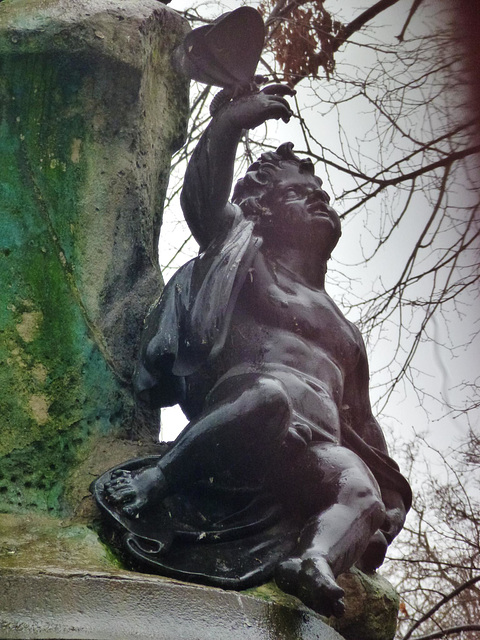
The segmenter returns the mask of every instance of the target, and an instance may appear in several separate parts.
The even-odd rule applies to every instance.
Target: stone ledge
[[[0,636],[1,640],[38,638],[106,640],[123,638],[193,640],[225,638],[227,633],[234,633],[234,639],[309,640],[391,640],[395,633],[398,598],[392,586],[379,574],[368,576],[355,569],[339,577],[339,582],[345,590],[346,613],[341,619],[325,619],[306,608],[295,598],[280,591],[273,582],[240,593],[191,584],[158,576],[123,570],[121,563],[100,540],[95,531],[85,524],[84,519],[62,520],[51,516],[35,514],[0,514]]]
[[[327,625],[316,615],[300,609],[294,609],[235,592],[187,584],[167,579],[124,572],[115,574],[52,570],[47,571],[21,570],[3,571],[0,604],[1,637],[5,640],[47,638],[85,640],[119,640],[124,638],[143,640],[224,640],[229,637],[240,640],[341,640],[341,636]]]
[[[240,640],[342,640],[340,636],[318,616],[304,607],[295,599],[268,585],[242,593],[190,584],[167,578],[123,570],[120,563],[101,542],[94,531],[81,522],[40,515],[0,514],[0,636],[2,640],[47,638],[85,640],[151,640],[213,640],[231,637]]]

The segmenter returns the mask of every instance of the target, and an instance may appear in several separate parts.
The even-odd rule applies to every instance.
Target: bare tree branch
[[[426,620],[432,617],[433,614],[440,609],[443,605],[457,596],[463,591],[470,588],[475,584],[480,581],[480,575],[477,575],[464,583],[445,596],[433,607],[429,610],[418,620],[413,624],[404,636],[402,640],[408,640],[416,629]]]
[[[414,0],[411,8],[405,23],[400,33],[397,37],[399,42],[403,42],[406,31],[415,13],[421,4],[425,0]]]
[[[381,13],[395,4],[400,0],[380,0],[366,10],[356,18],[346,25],[344,27],[341,34],[338,38],[334,48],[335,51],[356,32],[357,32]]]
[[[470,625],[463,625],[449,628],[438,631],[427,635],[418,636],[413,640],[434,640],[438,638],[444,638],[450,635],[457,634],[467,631],[480,631],[480,625],[472,624]]]

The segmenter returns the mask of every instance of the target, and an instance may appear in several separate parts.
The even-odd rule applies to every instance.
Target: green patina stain
[[[0,511],[20,511],[35,508],[61,513],[64,482],[75,460],[87,452],[89,435],[106,432],[115,427],[115,416],[121,413],[122,393],[113,373],[106,364],[92,333],[76,284],[77,269],[82,267],[76,240],[76,228],[79,218],[79,185],[83,185],[87,164],[85,149],[88,145],[88,134],[77,97],[85,77],[85,68],[65,65],[61,55],[53,53],[33,56],[5,56],[0,61],[0,282],[0,414],[2,438],[0,444]]]
[[[170,51],[182,36],[186,25],[165,15],[164,34],[155,13],[140,10],[130,24],[121,8],[113,4],[76,6],[67,0],[4,0],[0,5],[0,283],[0,512],[18,513],[41,511],[61,516],[70,515],[83,500],[88,482],[83,476],[81,490],[76,485],[78,468],[83,468],[104,436],[116,438],[131,427],[132,399],[128,382],[131,369],[135,321],[143,316],[146,303],[136,294],[124,317],[121,301],[135,289],[134,257],[148,253],[144,245],[161,223],[161,194],[155,186],[166,182],[170,152],[184,132],[188,107],[187,82],[176,77],[169,65]],[[137,278],[148,280],[154,270],[142,264]],[[111,451],[106,452],[96,474],[110,466]],[[122,343],[124,329],[131,331]]]
[[[87,527],[44,515],[32,515],[4,514],[0,522],[0,571],[12,569],[22,569],[34,566],[38,569],[54,568],[64,570],[113,571],[122,569],[122,565],[106,546],[101,542],[96,533]]]
[[[396,631],[399,597],[392,585],[382,576],[377,573],[367,575],[355,567],[338,578],[341,587],[345,589],[345,599],[346,608],[345,615],[340,618],[319,616],[323,621],[337,631],[346,640],[392,640]],[[299,600],[281,591],[274,582],[269,582],[258,587],[247,590],[243,593],[283,607],[272,609],[272,627],[276,630],[278,637],[297,637],[297,628],[302,612],[308,609],[299,606]]]
[[[393,640],[396,631],[399,602],[399,597],[395,590],[385,577],[377,573],[365,574],[354,566],[350,571],[339,577],[339,585],[345,590],[346,611],[344,616],[339,619],[331,618],[328,623],[347,640]]]

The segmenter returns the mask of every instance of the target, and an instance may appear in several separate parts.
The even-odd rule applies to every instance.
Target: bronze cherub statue
[[[97,480],[93,489],[100,507],[125,535],[124,544],[137,565],[166,575],[228,588],[245,588],[274,578],[279,586],[322,615],[343,614],[343,593],[335,578],[355,563],[369,571],[382,564],[387,546],[400,531],[411,502],[410,487],[387,452],[384,436],[370,409],[368,364],[363,341],[358,329],[346,319],[325,290],[326,264],[341,235],[339,216],[332,207],[310,160],[297,158],[290,142],[262,155],[237,184],[229,203],[236,149],[244,129],[254,128],[270,119],[290,119],[291,112],[285,97],[292,93],[286,86],[274,85],[261,90],[251,89],[221,106],[201,138],[188,164],[181,200],[185,218],[200,247],[199,255],[181,268],[169,283],[147,319],[135,384],[138,397],[151,406],[168,406],[179,403],[190,422],[164,455],[126,462]]]

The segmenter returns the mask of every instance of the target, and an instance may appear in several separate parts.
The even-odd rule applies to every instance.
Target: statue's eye
[[[261,169],[256,172],[256,182],[263,185],[267,184],[269,180],[269,174],[265,171]]]
[[[298,197],[298,194],[295,188],[290,188],[286,190],[285,195],[288,198],[294,198]]]

